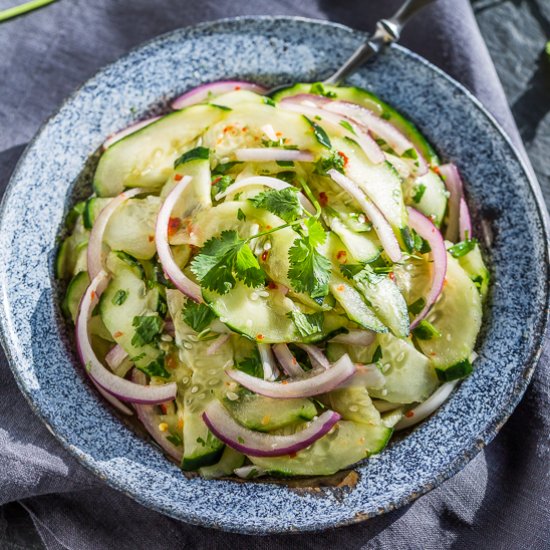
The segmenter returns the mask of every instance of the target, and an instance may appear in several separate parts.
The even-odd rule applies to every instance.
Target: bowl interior
[[[254,533],[314,530],[353,522],[404,505],[455,473],[495,435],[522,396],[540,352],[548,300],[548,263],[547,240],[541,206],[526,170],[503,133],[470,94],[431,65],[401,47],[390,48],[375,63],[357,73],[349,82],[372,90],[416,122],[444,159],[457,163],[463,173],[479,236],[482,226],[492,239],[488,254],[493,281],[474,374],[461,384],[447,404],[406,438],[394,442],[386,451],[337,478],[334,484],[314,491],[306,489],[319,481],[307,481],[301,485],[269,482],[256,483],[188,478],[149,443],[124,425],[87,384],[74,354],[71,334],[59,312],[59,287],[53,276],[53,263],[64,214],[74,201],[90,193],[89,181],[96,159],[93,155],[107,135],[148,114],[166,109],[168,100],[198,83],[228,78],[251,80],[267,85],[321,79],[342,62],[364,38],[362,34],[338,25],[296,18],[245,18],[215,22],[173,32],[147,43],[106,68],[81,87],[42,128],[17,167],[3,203],[0,233],[3,342],[18,383],[37,413],[71,452],[111,485],[151,508],[189,522],[241,532]]]

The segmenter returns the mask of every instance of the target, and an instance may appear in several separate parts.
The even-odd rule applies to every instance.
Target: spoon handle
[[[399,40],[402,29],[410,19],[416,15],[416,13],[435,0],[407,0],[392,17],[379,20],[376,24],[376,32],[369,38],[365,44],[361,45],[339,69],[332,75],[323,82],[326,84],[338,84],[355,71],[365,63],[376,56],[386,45]]]

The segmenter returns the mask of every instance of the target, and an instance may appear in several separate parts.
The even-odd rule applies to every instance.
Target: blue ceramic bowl
[[[103,480],[146,506],[190,523],[248,533],[291,532],[322,529],[354,522],[400,507],[444,481],[465,465],[496,434],[521,399],[539,356],[549,298],[547,231],[539,189],[498,125],[466,90],[430,64],[401,47],[392,47],[372,65],[356,74],[350,82],[370,89],[415,121],[445,159],[458,163],[467,183],[468,195],[478,223],[489,225],[495,240],[488,254],[493,280],[475,371],[440,410],[405,439],[393,442],[382,454],[357,466],[338,487],[296,488],[284,483],[189,479],[156,449],[121,422],[87,382],[73,352],[72,335],[59,313],[60,288],[53,275],[53,260],[65,213],[74,201],[90,192],[89,173],[95,163],[92,156],[107,135],[152,112],[164,108],[169,99],[200,83],[227,78],[254,80],[267,85],[296,81],[309,81],[323,77],[343,61],[364,38],[363,34],[339,25],[296,18],[247,18],[214,22],[170,33],[145,44],[100,72],[80,88],[43,127],[25,153],[14,174],[3,202],[0,226],[0,279],[2,340],[18,383],[35,411],[67,449]]]

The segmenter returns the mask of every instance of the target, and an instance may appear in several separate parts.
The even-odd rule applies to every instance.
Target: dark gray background
[[[383,0],[363,0],[360,10],[357,1],[260,0],[255,2],[204,0],[200,2],[161,2],[163,8],[155,9],[155,2],[118,0],[89,2],[61,0],[58,4],[14,21],[0,25],[0,176],[2,189],[21,152],[40,124],[73,89],[102,66],[144,40],[182,25],[222,16],[275,13],[327,18],[358,28],[370,29],[369,24],[378,14],[387,16],[390,2]],[[540,419],[530,417],[533,405],[548,388],[540,390],[542,382],[535,380],[536,390],[531,387],[517,411],[496,439],[456,483],[447,484],[447,499],[437,512],[438,525],[420,511],[411,518],[394,513],[382,521],[372,523],[371,537],[384,528],[391,533],[394,548],[440,548],[443,540],[449,548],[474,548],[483,540],[495,548],[549,547],[550,493],[548,489],[548,466],[543,472],[533,458],[548,452],[534,427]],[[550,39],[550,2],[546,0],[476,0],[473,4],[477,19],[494,61],[522,138],[538,176],[548,205],[550,198],[550,61],[543,52],[544,43]],[[491,86],[493,74],[482,74],[460,61],[461,48],[479,47],[473,35],[457,42],[452,17],[450,25],[428,28],[420,22],[406,34],[404,42],[414,50],[437,62],[483,97],[485,86]],[[8,504],[0,508],[0,549],[43,548],[26,511],[18,504]],[[361,531],[354,527],[327,534],[324,540],[335,548],[349,541],[348,547],[360,547]],[[467,508],[469,498],[475,499],[475,484],[484,480],[489,482],[488,502],[473,503],[479,517],[472,519],[460,506]],[[425,533],[417,540],[411,541],[406,521],[416,523]],[[436,33],[435,41],[446,45],[441,51],[434,51],[433,36],[426,40],[428,33]],[[225,542],[243,545],[246,539],[228,536]],[[215,536],[211,547],[223,545],[224,537]],[[284,540],[274,536],[268,547],[277,547]],[[14,0],[0,0],[0,8],[15,4]],[[370,547],[384,547],[383,538],[378,544],[375,537]],[[196,529],[205,549],[204,530]],[[357,16],[361,9],[367,10],[364,20]],[[197,547],[190,539],[185,539],[190,548]],[[497,113],[501,118],[506,124],[506,113]],[[256,541],[252,547],[263,547]]]

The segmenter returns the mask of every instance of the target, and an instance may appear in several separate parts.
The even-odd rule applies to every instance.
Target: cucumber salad
[[[383,450],[395,431],[411,427],[431,414],[446,400],[459,380],[471,373],[489,278],[472,226],[459,172],[454,164],[444,164],[417,128],[391,107],[364,89],[301,83],[268,97],[261,85],[225,81],[201,86],[174,100],[171,113],[137,123],[106,140],[93,179],[93,194],[70,210],[56,263],[57,277],[68,282],[62,310],[75,325],[78,354],[88,376],[103,397],[124,414],[135,414],[155,442],[185,470],[210,478],[233,475],[248,478],[264,475],[305,476],[330,475]]]

